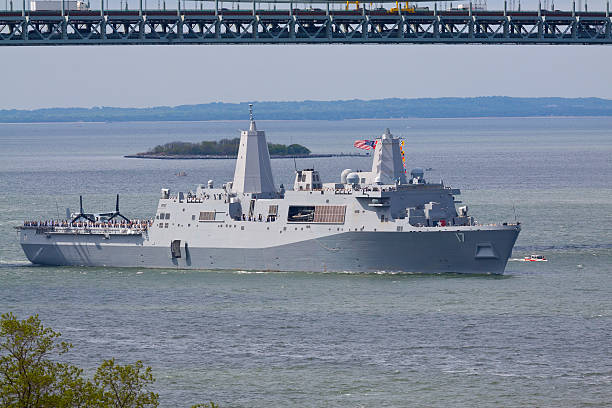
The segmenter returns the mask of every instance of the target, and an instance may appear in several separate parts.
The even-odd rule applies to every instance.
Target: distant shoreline
[[[462,117],[430,117],[378,118],[358,118],[334,120],[322,119],[259,119],[258,122],[283,122],[306,121],[327,121],[331,122],[350,121],[361,121],[384,120],[392,121],[411,120],[471,120],[494,119],[553,119],[557,118],[562,119],[586,119],[590,118],[597,119],[604,119],[611,118],[612,115],[585,115],[581,116],[563,115],[557,116],[484,116]],[[39,122],[35,121],[31,122],[4,122],[0,121],[2,125],[29,125],[34,124],[38,125],[73,124],[96,124],[119,123],[207,123],[214,122],[237,123],[244,123],[248,120],[231,119],[233,120],[143,120],[109,121],[69,121]]]
[[[26,110],[0,110],[0,123],[43,123],[74,122],[81,123],[156,122],[243,121],[248,119],[248,103],[254,103],[256,120],[325,120],[330,121],[353,120],[371,120],[444,119],[548,117],[612,117],[612,100],[600,98],[559,98],[555,97],[531,98],[492,96],[488,97],[454,98],[391,98],[372,100],[356,100],[271,102],[212,103],[169,107],[129,108],[98,107],[86,108],[53,108]]]
[[[132,155],[123,155],[124,158],[150,159],[163,160],[213,160],[236,159],[238,156],[224,155],[163,155],[147,154],[145,155],[136,154]],[[298,155],[285,155],[281,156],[277,155],[271,155],[270,159],[289,159],[293,158],[297,159],[312,158],[321,158],[344,157],[372,157],[368,154],[352,153],[333,153],[331,154],[320,154]]]

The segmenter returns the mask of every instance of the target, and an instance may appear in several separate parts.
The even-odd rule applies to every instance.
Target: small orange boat
[[[544,257],[545,256],[532,254],[532,255],[524,257],[523,260],[523,261],[528,262],[545,262],[549,261]]]

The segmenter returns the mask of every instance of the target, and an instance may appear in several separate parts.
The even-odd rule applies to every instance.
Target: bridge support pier
[[[607,19],[605,33],[606,38],[612,40],[612,19],[610,16],[610,3],[608,0],[606,3],[606,17]]]
[[[177,0],[178,5],[177,6],[177,21],[176,23],[177,37],[179,41],[183,39],[183,26],[184,16],[181,10],[180,4],[180,0]]]

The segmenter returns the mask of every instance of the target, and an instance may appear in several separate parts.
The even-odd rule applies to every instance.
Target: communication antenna
[[[292,154],[294,165],[294,170],[296,174],[297,172],[297,167],[295,153],[293,156]],[[290,145],[292,145],[293,144],[292,135],[291,133],[290,138]]]
[[[253,111],[253,104],[249,104],[249,111],[250,121],[252,122],[254,120]]]
[[[515,223],[519,224],[518,223],[518,219],[515,206],[515,205],[513,201],[512,207],[514,215]]]

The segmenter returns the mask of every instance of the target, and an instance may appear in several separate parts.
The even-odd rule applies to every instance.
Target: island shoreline
[[[219,160],[236,159],[238,156],[224,155],[148,155],[150,154],[144,155],[135,154],[131,155],[123,155],[124,158],[150,159],[163,160]],[[322,158],[345,157],[372,157],[368,154],[352,153],[331,153],[329,154],[320,154],[298,155],[271,155],[270,159],[287,159]]]

